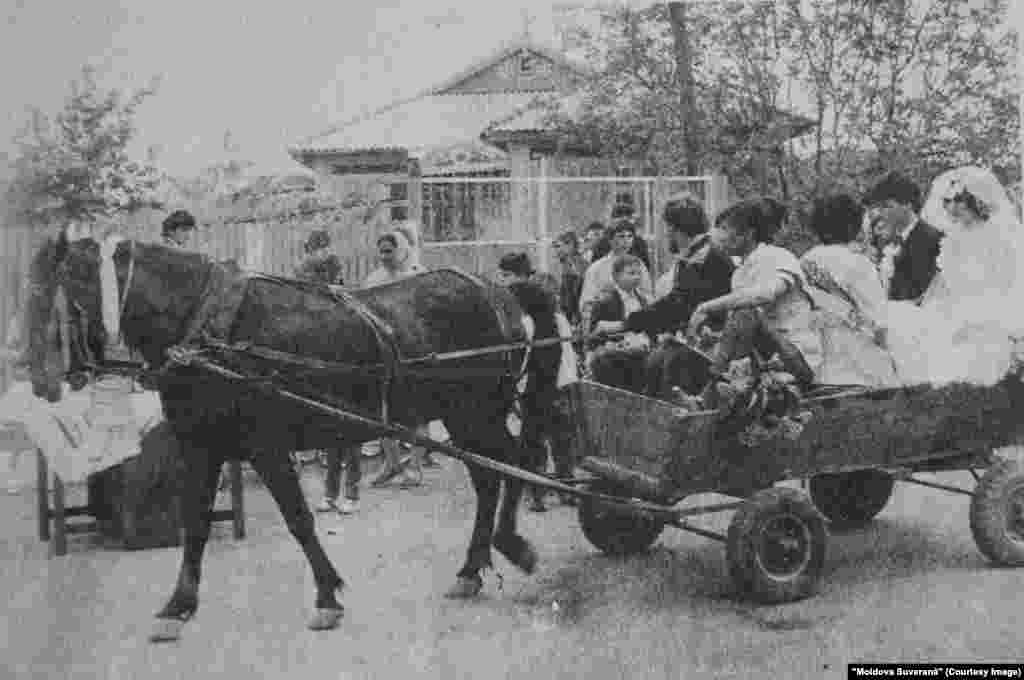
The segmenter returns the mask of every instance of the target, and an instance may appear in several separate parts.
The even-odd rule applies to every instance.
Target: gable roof
[[[559,67],[582,76],[594,76],[594,70],[588,65],[571,59],[563,53],[555,49],[536,42],[521,40],[505,43],[491,54],[474,62],[465,69],[457,73],[430,89],[430,94],[444,94],[453,89],[467,80],[500,63],[524,50],[533,52],[549,60]]]
[[[301,141],[291,147],[288,153],[301,162],[304,155],[312,154],[366,150],[398,150],[419,151],[428,143],[430,148],[475,142],[483,131],[495,121],[513,117],[533,107],[538,95],[552,90],[523,90],[482,93],[452,93],[453,88],[526,49],[552,61],[555,65],[586,77],[591,73],[589,68],[548,47],[532,42],[517,41],[503,45],[499,49],[445,80],[411,97],[399,100],[371,112],[357,116]]]
[[[361,150],[404,150],[415,152],[427,146],[431,148],[465,143],[478,139],[481,133],[494,120],[510,116],[530,107],[537,96],[533,93],[496,93],[490,94],[446,95],[427,95],[387,107],[372,114],[342,125],[325,134],[289,149],[293,156],[314,153],[347,152]]]

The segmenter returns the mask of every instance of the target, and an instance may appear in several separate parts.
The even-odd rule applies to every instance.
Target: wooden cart
[[[870,520],[886,506],[896,480],[971,495],[970,526],[979,549],[996,564],[1024,566],[1024,463],[1014,449],[1023,436],[1024,386],[1016,376],[995,387],[959,385],[892,390],[822,389],[807,396],[802,406],[814,416],[796,440],[779,439],[748,449],[733,436],[724,435],[717,412],[687,413],[675,405],[593,382],[577,383],[573,397],[575,417],[574,451],[580,467],[594,477],[584,489],[623,500],[615,503],[584,496],[579,507],[580,525],[588,540],[605,553],[623,555],[648,549],[668,525],[724,542],[731,576],[751,598],[766,602],[787,602],[805,597],[815,592],[823,566],[827,541],[827,521],[846,524]],[[972,491],[917,478],[918,473],[969,470],[978,482]],[[735,509],[727,534],[721,535],[690,524],[692,516]],[[678,509],[673,506],[684,498],[705,493],[725,494],[735,501]],[[784,480],[804,480],[803,489],[773,486]]]

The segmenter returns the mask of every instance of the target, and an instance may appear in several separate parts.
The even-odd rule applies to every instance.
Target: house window
[[[633,194],[627,191],[621,191],[616,194],[615,201],[615,205],[620,205],[627,206],[632,209],[635,209],[635,200]]]
[[[396,205],[390,207],[390,221],[404,221],[408,219],[408,207],[404,205]]]
[[[528,52],[524,52],[520,55],[519,62],[519,73],[523,76],[531,76],[535,74],[536,68],[536,61],[533,55]]]
[[[389,185],[389,201],[395,202],[408,201],[408,183],[404,182],[399,183],[393,183]]]
[[[437,242],[474,240],[479,238],[485,224],[507,219],[511,198],[511,189],[507,179],[508,173],[503,171],[474,173],[452,178],[450,182],[424,182],[422,186],[422,221],[425,240]],[[493,180],[482,182],[471,182],[459,181],[468,176]]]

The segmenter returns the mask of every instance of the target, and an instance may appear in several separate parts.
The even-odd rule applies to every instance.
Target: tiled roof
[[[478,140],[462,144],[414,150],[411,155],[419,161],[421,173],[426,176],[435,175],[447,175],[471,172],[487,172],[507,169],[507,153]]]
[[[477,141],[484,130],[495,121],[507,119],[531,107],[536,98],[551,92],[515,91],[473,94],[457,94],[448,92],[470,78],[510,57],[520,50],[526,49],[542,55],[559,65],[583,75],[590,73],[589,66],[572,61],[556,50],[533,42],[513,42],[503,46],[487,57],[477,60],[464,70],[411,98],[399,101],[366,115],[357,117],[294,145],[289,151],[295,158],[307,153],[322,153],[367,150],[415,150],[428,143],[432,148]]]
[[[507,117],[495,120],[488,128],[487,132],[529,132],[540,131],[548,129],[547,118],[556,107],[571,117],[577,114],[582,98],[577,94],[573,94],[562,96],[553,96],[549,94],[537,100],[534,107],[519,111]]]
[[[429,94],[397,104],[339,127],[325,135],[307,141],[291,149],[293,154],[305,152],[339,152],[374,149],[394,149],[419,150],[428,144],[430,149],[475,141],[493,121],[509,117],[529,107],[536,97],[536,93],[491,93],[486,94],[435,95]]]

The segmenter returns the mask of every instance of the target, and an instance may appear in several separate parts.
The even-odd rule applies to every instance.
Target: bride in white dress
[[[939,270],[918,307],[909,303],[893,302],[889,310],[889,346],[903,384],[966,382],[992,386],[1006,376],[1014,362],[1014,339],[1024,337],[1024,275],[1017,272],[1024,264],[1024,231],[1004,188],[990,171],[975,167],[963,167],[940,175],[934,182],[921,217],[945,232],[938,261]]]

